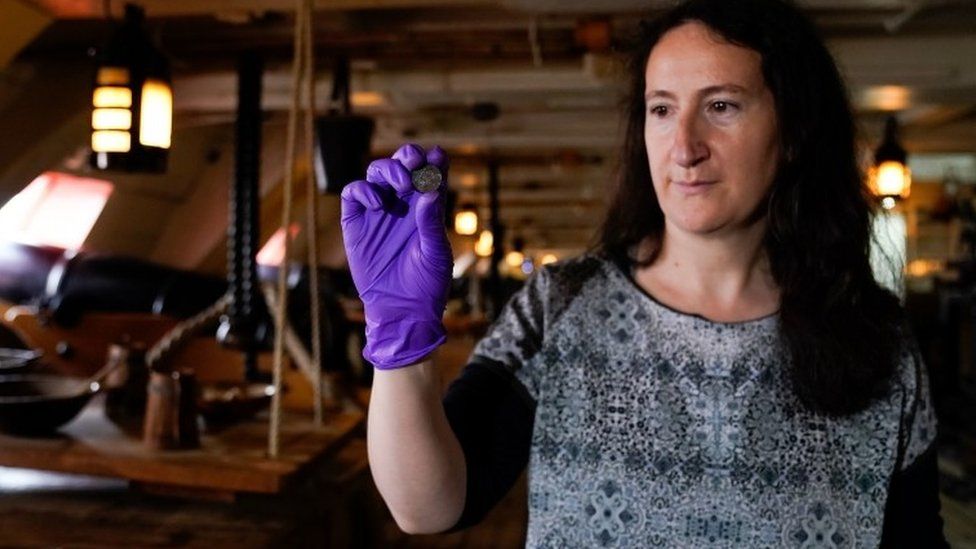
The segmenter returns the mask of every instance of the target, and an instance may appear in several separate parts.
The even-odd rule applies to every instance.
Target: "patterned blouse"
[[[890,479],[931,446],[937,430],[926,379],[914,341],[906,340],[895,379],[887,396],[854,416],[836,419],[807,412],[792,392],[788,375],[789,358],[777,332],[777,314],[745,322],[721,323],[670,309],[643,292],[619,266],[601,257],[585,256],[538,270],[511,300],[472,354],[471,364],[488,364],[513,375],[523,400],[534,409],[534,420],[524,436],[529,443],[529,504],[527,547],[877,547],[881,538]]]

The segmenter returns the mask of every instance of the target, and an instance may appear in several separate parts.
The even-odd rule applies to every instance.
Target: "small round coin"
[[[442,176],[441,171],[435,166],[429,164],[411,172],[411,178],[413,186],[417,191],[424,193],[436,190],[440,185],[442,181]]]

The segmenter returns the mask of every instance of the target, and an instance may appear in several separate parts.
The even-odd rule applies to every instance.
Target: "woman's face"
[[[774,98],[762,75],[760,54],[753,50],[731,44],[700,23],[687,23],[666,33],[652,50],[646,66],[645,111],[645,141],[655,192],[666,219],[667,229],[703,235],[713,235],[744,228],[755,221],[776,173],[780,147]]]

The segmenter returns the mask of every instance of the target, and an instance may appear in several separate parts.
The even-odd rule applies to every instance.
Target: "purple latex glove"
[[[452,275],[453,255],[445,230],[444,217],[444,199],[447,177],[447,156],[441,148],[435,146],[429,153],[413,143],[399,148],[391,158],[376,160],[369,165],[365,181],[354,181],[343,189],[341,222],[345,248],[353,280],[364,305],[366,321],[366,345],[362,355],[378,369],[392,369],[417,363],[445,341],[446,335],[442,320]],[[439,167],[444,177],[439,190],[426,193],[415,192],[411,180],[411,172],[429,163]]]

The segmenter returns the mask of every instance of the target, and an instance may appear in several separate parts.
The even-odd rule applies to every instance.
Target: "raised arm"
[[[427,357],[446,339],[442,318],[450,283],[453,257],[444,226],[444,196],[446,192],[447,157],[439,147],[426,153],[416,145],[404,145],[391,158],[374,161],[367,171],[366,180],[350,183],[342,193],[342,225],[344,242],[352,277],[363,302],[366,319],[366,345],[363,356],[376,367],[370,404],[367,436],[370,464],[376,485],[400,528],[409,533],[428,533],[442,531],[452,526],[461,514],[465,498],[465,459],[444,414],[437,371]],[[438,167],[445,178],[439,189],[423,193],[414,189],[410,173],[429,164]]]

